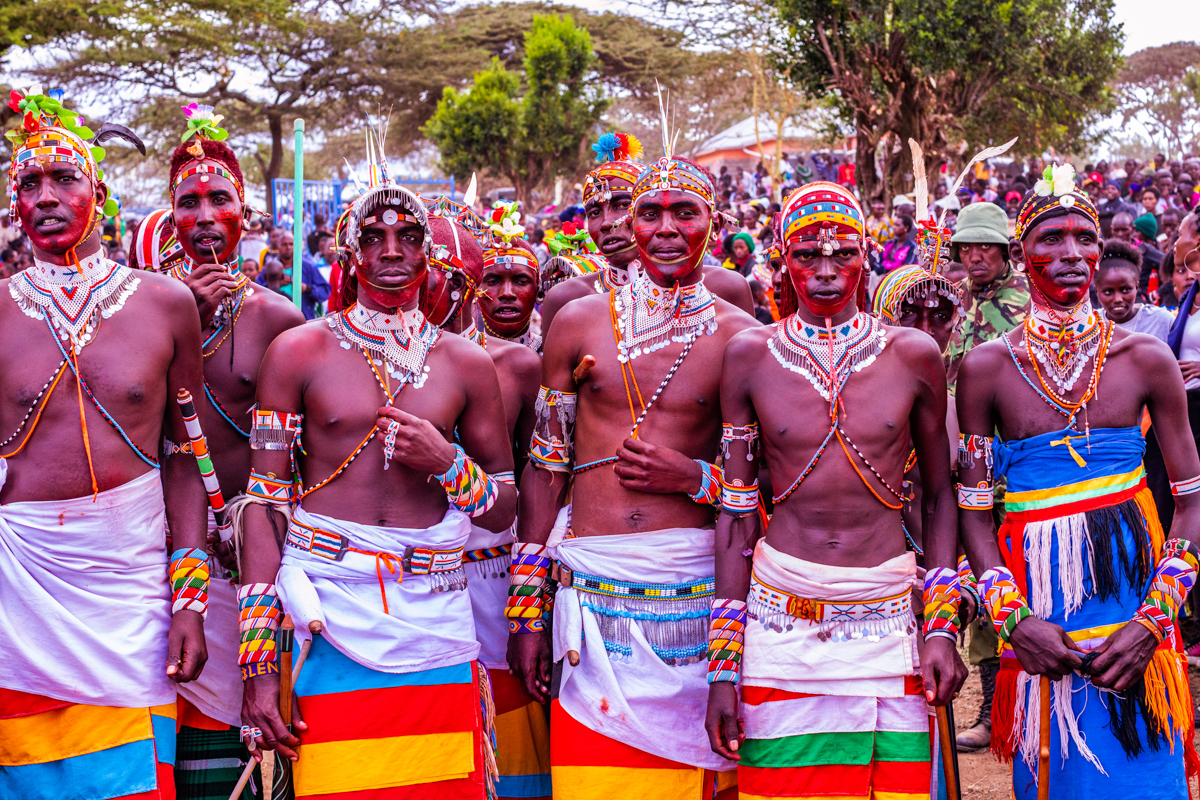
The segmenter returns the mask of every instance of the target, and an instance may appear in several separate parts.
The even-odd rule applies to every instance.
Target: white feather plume
[[[922,149],[918,142],[909,137],[909,143],[912,155],[913,165],[915,204],[915,220],[924,221],[928,218],[928,182]]]
[[[468,186],[463,199],[463,204],[468,207],[473,206],[477,198],[478,189],[477,182],[477,176],[475,172],[473,172]]]
[[[948,195],[953,196],[962,185],[973,166],[977,163],[984,160],[1002,155],[1007,152],[1017,142],[1019,137],[1015,137],[1004,144],[982,150],[973,156],[950,189]],[[943,227],[947,210],[943,209],[938,222],[938,227]]]

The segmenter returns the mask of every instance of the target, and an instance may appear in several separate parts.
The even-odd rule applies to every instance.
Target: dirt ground
[[[1001,763],[988,752],[960,753],[959,761],[962,785],[962,796],[964,800],[1011,800],[1011,772],[1009,766]],[[978,713],[981,697],[981,691],[978,669],[972,666],[968,679],[955,703],[955,723],[960,731],[972,726]],[[1200,670],[1190,666],[1189,677],[1194,704],[1200,694]],[[1198,785],[1193,780],[1193,788]]]

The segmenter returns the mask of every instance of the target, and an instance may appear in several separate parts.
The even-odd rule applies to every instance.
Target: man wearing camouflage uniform
[[[993,203],[975,203],[962,209],[958,217],[957,230],[952,239],[951,258],[963,264],[969,274],[965,284],[963,308],[964,324],[952,337],[947,358],[948,381],[952,392],[956,380],[959,366],[970,349],[1017,327],[1023,323],[1030,305],[1029,287],[1025,274],[1014,269],[1009,259],[1008,219],[1004,211]]]

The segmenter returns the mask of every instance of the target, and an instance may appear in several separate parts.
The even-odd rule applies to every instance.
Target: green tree
[[[1167,45],[1144,49],[1128,57],[1113,83],[1118,99],[1118,106],[1126,126],[1135,118],[1150,122],[1147,131],[1152,141],[1172,158],[1180,157],[1200,132],[1200,44],[1192,42],[1178,42]]]
[[[421,130],[439,149],[445,169],[462,180],[475,171],[488,171],[510,181],[519,199],[529,208],[535,191],[560,175],[574,175],[581,169],[589,152],[587,142],[608,103],[596,82],[596,58],[589,33],[568,17],[551,14],[534,16],[532,29],[524,37],[523,73],[509,70],[495,57],[488,68],[475,74],[471,87],[462,91],[447,86],[430,121]]]
[[[1090,124],[1113,107],[1108,83],[1119,65],[1123,34],[1113,19],[1112,0],[772,0],[785,34],[778,64],[814,97],[833,97],[845,120],[857,130],[857,181],[865,197],[881,197],[909,171],[907,139],[916,139],[936,168],[965,144],[967,152],[1020,134],[1017,152],[1040,153],[1048,147],[1071,150],[1084,144]],[[876,179],[875,162],[877,150],[883,157],[883,182]]]

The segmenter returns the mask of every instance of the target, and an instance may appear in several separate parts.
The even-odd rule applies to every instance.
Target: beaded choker
[[[361,348],[375,366],[386,366],[389,375],[405,384],[411,383],[414,388],[421,388],[430,370],[424,361],[439,337],[440,329],[427,321],[422,313],[416,309],[398,314],[367,310],[356,302],[351,307],[329,317],[329,324],[344,349]]]
[[[605,269],[598,274],[598,278],[595,283],[597,292],[604,295],[613,289],[631,284],[640,274],[638,262],[634,261],[624,267],[619,267],[608,261]]]
[[[219,348],[224,338],[215,347],[211,347],[212,341],[227,328],[231,328],[241,310],[244,298],[252,295],[254,291],[248,276],[241,272],[237,258],[220,266],[238,281],[236,288],[217,310],[210,324],[215,332],[205,340],[205,356],[209,356]],[[168,274],[177,279],[182,280],[189,275],[199,266],[186,256],[168,269]]]
[[[461,332],[460,335],[486,349],[487,337],[484,333],[477,328],[473,320],[469,327]]]
[[[860,371],[871,364],[886,345],[885,329],[877,318],[860,311],[855,317],[835,328],[824,328],[804,322],[795,314],[776,325],[776,333],[768,340],[767,347],[784,368],[804,376],[827,402],[832,399],[834,385],[840,386],[849,373]]]
[[[483,346],[488,336],[505,341],[524,345],[541,354],[542,342],[541,337],[530,330],[530,324],[527,320],[525,328],[515,336],[507,337],[492,329],[487,323],[486,319],[482,319],[485,332],[476,332],[484,341],[476,341]]]
[[[685,287],[676,285],[672,290],[655,284],[643,272],[631,284],[616,288],[613,294],[613,309],[620,335],[617,345],[619,362],[628,363],[640,355],[658,350],[673,342],[686,342],[704,334],[712,335],[717,329],[715,298],[701,282]]]
[[[109,318],[120,309],[141,283],[135,271],[109,260],[97,252],[73,265],[58,265],[36,260],[34,265],[14,276],[10,283],[10,294],[24,313],[32,318],[48,320],[61,341],[70,342],[76,354],[93,339],[101,318]]]
[[[1060,392],[1065,394],[1071,390],[1086,366],[1099,349],[1104,328],[1102,319],[1086,299],[1068,313],[1062,313],[1035,303],[1025,321],[1025,340],[1031,361],[1040,362]]]

